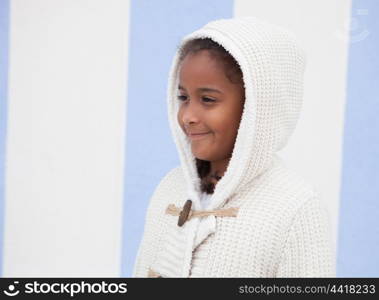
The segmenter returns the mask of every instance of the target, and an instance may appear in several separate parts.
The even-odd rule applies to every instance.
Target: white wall
[[[307,63],[305,77],[304,103],[300,119],[296,129],[287,146],[280,153],[288,165],[302,175],[317,188],[329,210],[332,229],[332,238],[335,253],[337,244],[339,199],[342,157],[342,145],[344,118],[345,97],[348,50],[349,25],[351,6],[351,0],[323,0],[315,1],[293,0],[280,1],[274,0],[257,0],[253,1],[241,0],[235,0],[234,16],[245,16],[252,15],[288,28],[298,36],[307,54]]]
[[[12,0],[11,5],[11,21],[8,128],[6,174],[4,253],[4,277],[66,277],[116,276],[120,275],[124,154],[127,76],[129,1],[119,0],[32,0]]]

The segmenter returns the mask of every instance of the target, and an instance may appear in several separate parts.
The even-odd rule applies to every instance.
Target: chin
[[[211,159],[212,158],[208,155],[200,153],[192,152],[194,156],[198,159],[206,161],[210,161]]]
[[[210,150],[210,147],[192,147],[191,150],[192,154],[198,159],[207,161],[211,161],[214,156],[209,150]]]

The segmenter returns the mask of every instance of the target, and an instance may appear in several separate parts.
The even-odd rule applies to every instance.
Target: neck
[[[222,160],[216,161],[211,161],[211,168],[210,175],[214,177],[215,176],[217,176],[222,177],[224,174],[227,168],[229,161],[230,161],[230,157],[227,158]]]

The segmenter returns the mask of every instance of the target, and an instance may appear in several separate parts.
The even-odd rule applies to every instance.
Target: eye
[[[177,98],[182,101],[186,100],[187,98],[187,96],[182,95],[178,95]]]
[[[216,100],[206,97],[204,97],[202,98],[203,102],[207,103],[211,103],[216,101]],[[183,95],[179,95],[177,96],[178,100],[183,101],[187,100],[187,96]]]
[[[212,103],[210,102],[215,102],[215,100],[207,97],[205,97],[201,98],[205,101],[203,102]]]

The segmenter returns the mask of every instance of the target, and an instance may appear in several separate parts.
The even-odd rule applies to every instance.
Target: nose
[[[194,101],[189,101],[188,103],[182,104],[181,108],[180,108],[182,112],[181,114],[182,122],[187,125],[188,124],[198,123],[200,119],[200,110],[199,108]]]

